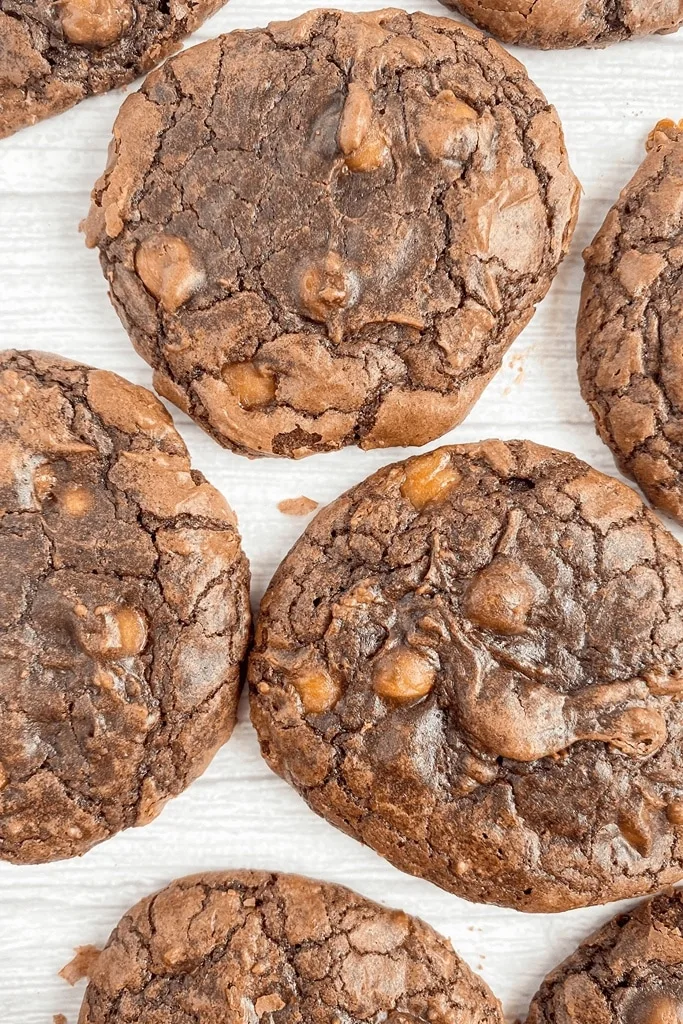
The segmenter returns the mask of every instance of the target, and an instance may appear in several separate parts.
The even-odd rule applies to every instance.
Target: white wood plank
[[[313,815],[290,788],[270,774],[262,760],[243,705],[241,726],[202,778],[147,828],[116,837],[79,861],[23,869],[0,863],[0,1011],[7,1024],[48,1024],[59,1011],[75,1024],[83,987],[71,990],[56,975],[78,944],[101,943],[129,904],[176,876],[204,869],[250,866],[294,870],[348,884],[371,897],[419,914],[452,938],[457,949],[483,974],[503,1001],[510,1019],[523,1015],[541,976],[616,907],[537,917],[467,903],[402,874]],[[525,436],[574,451],[604,471],[614,472],[611,455],[595,435],[592,420],[579,395],[574,358],[574,324],[581,281],[581,252],[642,157],[645,137],[658,118],[683,116],[683,37],[682,33],[592,52],[546,53],[516,51],[562,115],[573,165],[585,189],[580,223],[571,253],[546,301],[507,357],[504,368],[468,418],[448,439],[466,441],[488,436]],[[151,372],[134,353],[108,301],[95,254],[85,249],[77,224],[87,211],[89,190],[104,166],[111,127],[122,93],[92,100],[67,114],[0,143],[0,345],[49,349],[114,370],[147,385]],[[274,569],[307,522],[282,516],[275,507],[280,499],[306,494],[323,503],[401,453],[348,451],[299,463],[251,462],[223,451],[183,417],[176,417],[197,464],[228,497],[238,513],[254,576],[253,597],[257,602]],[[196,41],[223,31],[293,16],[310,6],[303,0],[234,0],[197,34]],[[377,0],[341,0],[323,5],[362,11],[379,6]],[[413,0],[404,7],[444,14],[436,0]]]

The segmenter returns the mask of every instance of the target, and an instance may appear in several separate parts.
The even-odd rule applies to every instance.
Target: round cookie
[[[660,1024],[679,1024],[683,1019],[683,895],[679,892],[660,895],[613,919],[584,943],[545,979],[530,1008],[527,1024]]]
[[[126,84],[176,50],[181,40],[224,4],[225,0],[81,0],[0,0],[0,140],[20,129],[68,109],[85,98]]]
[[[166,410],[152,394],[113,374],[43,353],[0,352],[0,859],[32,864],[77,855],[126,827],[147,823],[202,771],[233,730],[240,688],[240,668],[250,633],[249,572],[232,511],[219,493],[191,468],[188,453]]]
[[[314,810],[397,865],[465,898],[546,913],[641,894],[683,876],[683,617],[683,550],[630,488],[593,470],[574,456],[527,442],[491,442],[444,448],[383,469],[319,513],[278,569],[264,598],[249,668],[252,716],[267,763],[296,788]]]
[[[592,245],[585,252],[585,275],[577,330],[579,373],[582,393],[593,413],[599,434],[612,451],[621,470],[635,479],[653,504],[683,522],[683,124],[662,121],[649,137],[647,157],[608,215]]]
[[[244,454],[298,457],[359,443],[364,448],[424,444],[459,423],[500,365],[502,356],[543,297],[572,238],[580,190],[569,167],[558,117],[521,66],[491,40],[451,20],[393,10],[358,15],[325,9],[259,30],[235,32],[182,53],[148,78],[140,92],[126,100],[114,129],[114,147],[109,167],[96,186],[85,229],[89,245],[98,245],[115,306],[139,353],[155,368],[155,388],[189,414],[222,444]]]
[[[546,49],[562,49],[583,46],[600,47],[635,37],[676,31],[683,22],[683,0],[440,0],[444,5],[458,11],[505,42]]]
[[[454,952],[450,943],[420,920],[383,907],[341,887],[291,875],[238,871],[185,877],[137,905],[123,918],[93,967],[78,1024],[121,1024],[135,1020],[175,1024],[235,1021],[311,1024],[441,1024],[502,1024],[501,1009],[485,984]]]

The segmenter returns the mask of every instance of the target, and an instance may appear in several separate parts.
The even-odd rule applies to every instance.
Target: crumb
[[[63,1014],[60,1013],[53,1015],[53,1024],[68,1024],[67,1017]]]
[[[525,373],[525,361],[531,350],[527,349],[522,351],[514,352],[511,356],[507,365],[510,370],[515,371],[515,375],[511,384],[504,389],[503,394],[507,396],[511,392],[513,388],[518,386],[522,383]]]
[[[59,976],[63,978],[67,983],[73,986],[79,981],[84,978],[88,978],[96,961],[100,954],[101,950],[92,945],[87,945],[76,948],[74,958],[59,971]]]
[[[277,506],[280,512],[286,515],[297,516],[304,516],[309,514],[319,507],[319,503],[305,496],[302,496],[298,498],[286,499],[279,502]]]

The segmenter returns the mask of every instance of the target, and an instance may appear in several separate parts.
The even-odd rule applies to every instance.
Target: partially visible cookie
[[[662,894],[616,917],[586,941],[546,978],[532,1003],[526,1024],[679,1024],[683,1019],[683,892]]]
[[[582,46],[600,47],[634,37],[676,31],[683,22],[683,0],[440,0],[447,6],[459,11],[480,26],[505,42],[546,49],[561,49]]]
[[[652,503],[683,523],[683,123],[663,122],[656,127],[648,141],[648,155],[632,180],[625,187],[591,246],[585,252],[585,277],[577,329],[579,372],[582,393],[593,413],[600,436],[611,449],[622,471],[635,478]]]
[[[0,859],[29,864],[74,856],[129,826],[144,824],[201,773],[235,726],[241,668],[250,632],[249,573],[233,513],[221,495],[191,468],[187,450],[165,409],[151,393],[112,374],[41,352],[0,352]]]
[[[184,52],[149,77],[138,94],[127,98],[114,128],[114,156],[95,189],[86,228],[88,243],[99,247],[112,300],[138,351],[155,369],[155,386],[223,444],[243,454],[300,457],[356,444],[365,448],[424,444],[460,422],[500,365],[503,355],[546,293],[573,234],[580,189],[569,167],[558,116],[518,63],[490,39],[456,22],[392,9],[360,15],[324,9],[264,29],[238,31]]]
[[[295,876],[260,872],[238,871],[199,875],[180,880],[134,907],[121,921],[93,967],[78,1024],[127,1024],[132,1021],[169,1024],[236,1022],[287,1024],[376,1024],[503,1024],[499,1005],[486,986],[454,952],[449,942],[421,921],[400,911],[387,909],[339,886]]]
[[[228,0],[0,0],[0,138],[69,108],[85,98],[126,84],[176,50],[184,38]]]
[[[574,456],[526,442],[492,442],[448,447],[382,469],[320,512],[279,567],[264,597],[249,666],[252,717],[267,763],[296,788],[314,810],[403,869],[470,900],[496,903],[527,911],[551,912],[638,895],[683,877],[683,701],[683,550],[632,489],[593,470]]]

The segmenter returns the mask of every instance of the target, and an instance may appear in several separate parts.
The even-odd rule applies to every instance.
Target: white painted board
[[[240,726],[204,776],[147,827],[122,834],[76,861],[20,869],[0,862],[0,1020],[5,1024],[51,1024],[53,1014],[63,1013],[75,1024],[83,988],[70,989],[56,974],[79,944],[102,944],[123,912],[138,899],[180,875],[201,870],[242,867],[290,870],[344,883],[373,898],[421,916],[452,939],[457,950],[483,975],[503,1002],[510,1021],[523,1014],[542,976],[617,907],[578,911],[558,916],[530,916],[492,907],[471,905],[401,872],[315,816],[286,784],[271,774],[261,759],[243,702]],[[579,394],[574,359],[574,328],[581,277],[581,253],[642,157],[645,138],[657,119],[683,117],[683,31],[676,35],[623,44],[604,51],[550,52],[516,51],[562,117],[572,163],[585,191],[579,225],[571,251],[547,299],[507,356],[504,367],[467,419],[446,440],[469,441],[492,436],[525,437],[573,451],[603,471],[615,472],[610,454],[595,435],[592,419]],[[0,347],[41,348],[113,370],[149,387],[150,369],[135,355],[108,300],[95,253],[86,250],[77,225],[87,211],[89,190],[104,167],[111,126],[123,96],[120,92],[86,102],[64,115],[0,143]],[[273,460],[252,462],[224,451],[185,418],[174,414],[198,467],[225,493],[238,515],[253,574],[253,601],[257,603],[272,573],[308,521],[281,515],[276,506],[281,499],[306,494],[322,503],[403,453],[346,451],[293,463]],[[195,36],[195,42],[234,28],[255,26],[297,15],[307,8],[306,0],[233,0]],[[360,11],[380,6],[377,0],[341,0],[320,4]],[[402,6],[444,15],[438,0],[411,0]]]

